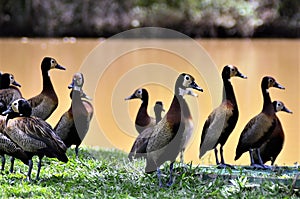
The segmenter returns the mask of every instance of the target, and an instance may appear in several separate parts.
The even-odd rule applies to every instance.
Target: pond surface
[[[285,132],[285,146],[275,162],[280,165],[292,165],[300,160],[299,101],[300,40],[276,40],[260,39],[256,40],[208,39],[201,39],[196,41],[204,49],[191,47],[190,41],[162,40],[119,40],[111,41],[108,45],[101,49],[101,45],[108,43],[98,39],[34,39],[22,38],[18,39],[0,39],[0,71],[13,73],[17,81],[22,84],[21,90],[24,97],[29,98],[39,93],[42,88],[40,63],[44,56],[54,57],[60,64],[66,67],[67,71],[60,71],[54,70],[50,72],[52,81],[59,98],[59,106],[47,121],[53,126],[57,123],[60,117],[70,106],[70,102],[68,86],[74,73],[78,71],[84,72],[85,78],[85,92],[92,97],[95,108],[95,113],[92,126],[84,141],[85,145],[105,147],[114,147],[128,152],[137,134],[133,125],[138,108],[141,104],[140,100],[124,101],[125,97],[131,95],[136,88],[146,87],[150,95],[148,111],[154,117],[153,109],[156,99],[164,102],[165,109],[168,110],[172,98],[173,86],[179,72],[187,72],[194,75],[198,84],[204,89],[204,93],[197,93],[198,97],[187,96],[186,99],[190,107],[194,121],[195,130],[185,157],[186,162],[209,164],[215,164],[213,152],[207,154],[202,160],[198,160],[200,138],[203,125],[208,115],[220,102],[222,94],[222,86],[219,75],[224,65],[231,64],[237,66],[242,73],[248,76],[247,80],[235,78],[231,81],[233,85],[238,103],[240,115],[237,125],[224,147],[225,161],[231,164],[249,164],[249,157],[246,153],[237,161],[233,161],[239,137],[245,125],[250,119],[261,111],[262,105],[262,96],[260,88],[260,82],[263,76],[268,75],[272,76],[281,84],[285,86],[285,90],[270,88],[271,99],[283,101],[288,108],[293,111],[293,115],[282,112],[276,114],[280,119]],[[98,44],[98,50],[92,51]],[[175,50],[170,49],[179,49],[180,54]]]

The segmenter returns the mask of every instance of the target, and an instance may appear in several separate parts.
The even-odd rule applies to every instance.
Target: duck
[[[29,99],[28,100],[32,108],[32,115],[40,118],[44,120],[47,120],[53,112],[54,112],[58,105],[58,98],[56,94],[52,83],[50,77],[50,73],[48,72],[52,69],[66,70],[66,68],[60,65],[54,58],[48,57],[44,57],[41,63],[41,67],[43,83],[43,88],[40,94]]]
[[[267,141],[263,143],[259,149],[261,158],[263,163],[265,164],[266,162],[271,161],[271,166],[273,166],[276,159],[283,147],[285,135],[280,121],[278,117],[276,115],[275,122],[276,120],[276,125],[271,135]],[[272,102],[274,109],[276,113],[280,111],[286,112],[292,114],[292,111],[287,108],[282,101],[277,100]],[[254,153],[253,156],[255,164],[259,164],[260,162],[258,158],[257,154]]]
[[[4,106],[5,106],[9,106],[13,101],[17,99],[22,98],[22,95],[20,91],[17,87],[21,87],[21,83],[20,85],[15,79],[13,74],[9,73],[4,73],[0,75],[0,99],[2,102]],[[6,111],[7,107],[5,109]]]
[[[160,166],[167,161],[171,162],[169,167],[170,171],[170,176],[168,181],[167,186],[171,186],[173,183],[173,176],[172,178],[173,167],[176,157],[178,156],[181,149],[182,144],[184,135],[185,124],[184,122],[183,111],[182,109],[187,106],[185,100],[183,96],[184,91],[188,88],[192,88],[203,92],[203,89],[197,85],[193,76],[189,74],[185,73],[181,73],[178,77],[175,84],[174,92],[174,96],[169,109],[166,114],[154,127],[150,136],[146,150],[147,155],[146,159],[146,163],[145,172],[150,173],[157,171],[157,175],[159,184],[159,187],[162,187]]]
[[[237,123],[239,115],[239,111],[233,87],[231,83],[231,77],[238,77],[246,79],[247,77],[240,72],[236,66],[231,65],[227,65],[223,67],[222,73],[223,87],[223,98],[221,104],[211,112],[204,124],[202,131],[201,137],[201,141],[199,149],[200,152],[199,155],[200,160],[204,156],[207,151],[214,149],[216,162],[217,166],[221,167],[232,166],[225,163],[223,152],[223,148],[228,138],[234,129]],[[220,143],[220,155],[221,161],[219,161],[217,147]]]
[[[138,111],[135,122],[135,127],[139,134],[143,131],[149,127],[153,127],[156,123],[155,118],[149,116],[149,115],[147,111],[148,105],[149,95],[147,90],[143,88],[138,88],[140,89],[136,89],[133,94],[126,98],[125,99],[125,100],[138,99],[142,100],[142,103]]]
[[[154,127],[148,127],[148,128],[143,131],[143,132],[139,134],[134,143],[132,147],[128,156],[129,160],[132,161],[134,157],[135,158],[138,159],[136,158],[146,157],[146,150],[148,142],[152,132],[152,128]],[[156,101],[154,108],[154,109],[156,124],[162,119],[162,117],[161,115],[163,111],[165,111],[163,107],[163,102],[161,101]]]
[[[68,157],[66,156],[66,152],[67,148],[63,142],[56,134],[50,124],[49,124],[40,118],[32,116],[32,109],[29,102],[22,98],[14,101],[8,109],[1,114],[7,115],[6,120],[6,126],[4,130],[5,134],[15,143],[27,154],[28,158],[28,162],[29,170],[28,168],[27,178],[30,182],[31,178],[31,174],[33,166],[32,158],[35,154],[39,157],[38,168],[36,178],[38,181],[42,163],[42,158],[46,156],[50,158],[56,158],[64,163],[68,162]]]
[[[87,96],[83,93],[82,89],[84,82],[84,78],[82,73],[75,73],[73,77],[72,82],[69,86],[69,88],[72,88],[71,94],[72,102],[70,108],[63,114],[58,122],[54,128],[56,133],[63,141],[68,148],[75,144],[75,149],[76,157],[78,158],[79,147],[87,133],[89,126],[91,120],[93,115],[93,108],[92,104],[87,101],[82,100],[82,97],[87,98]]]
[[[268,140],[275,128],[277,119],[273,106],[269,92],[269,88],[273,87],[281,89],[286,89],[277,82],[273,77],[269,76],[264,76],[261,82],[261,88],[263,96],[263,107],[261,112],[250,120],[246,125],[243,130],[239,138],[238,144],[236,148],[236,154],[234,160],[238,160],[244,152],[249,151],[250,157],[251,166],[255,168],[261,168],[268,169],[269,167],[265,165],[260,161],[259,165],[254,163],[253,156],[253,151],[256,151],[258,156],[259,160],[261,160],[259,148],[264,142]]]

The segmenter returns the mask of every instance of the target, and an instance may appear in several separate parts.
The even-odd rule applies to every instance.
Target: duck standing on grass
[[[269,76],[264,76],[261,83],[261,88],[263,96],[263,107],[261,112],[250,120],[246,125],[243,130],[240,136],[237,148],[236,149],[236,153],[235,160],[239,159],[244,152],[249,151],[250,155],[251,166],[258,168],[268,168],[268,166],[264,165],[261,159],[259,147],[260,149],[261,145],[269,139],[276,126],[277,117],[269,94],[269,87],[273,87],[281,89],[284,89],[284,87],[277,83],[275,79]],[[258,156],[259,164],[255,164],[253,157],[253,151],[256,150]]]
[[[53,112],[54,112],[58,105],[58,98],[56,94],[50,78],[50,73],[48,72],[52,69],[66,70],[64,66],[59,65],[55,59],[50,57],[46,57],[42,60],[41,67],[43,83],[43,88],[40,94],[36,96],[31,98],[28,100],[32,108],[32,115],[40,118],[44,120],[48,119]]]
[[[148,91],[147,90],[143,88],[140,88],[136,90],[135,91],[132,95],[124,99],[126,100],[137,99],[141,99],[142,101],[142,103],[138,111],[135,122],[135,127],[139,134],[149,127],[153,127],[156,123],[155,118],[149,116],[148,112],[147,112],[149,97]]]
[[[230,165],[225,163],[224,158],[223,151],[223,147],[236,125],[239,116],[239,112],[233,88],[230,79],[236,76],[236,77],[247,78],[247,77],[240,73],[237,67],[230,65],[226,65],[223,69],[222,73],[222,77],[224,86],[223,95],[223,99],[221,105],[215,109],[208,117],[205,123],[202,131],[200,149],[200,153],[199,158],[202,158],[207,151],[214,149],[216,161],[216,164],[220,167],[225,167]],[[218,152],[217,147],[220,143],[220,152],[221,162],[219,161],[218,156]]]
[[[31,180],[31,173],[33,165],[32,158],[35,154],[39,157],[38,168],[37,172],[36,179],[39,179],[40,172],[42,163],[42,159],[45,155],[50,158],[56,158],[61,161],[66,163],[68,159],[65,153],[66,153],[67,148],[63,142],[55,133],[51,126],[46,122],[40,118],[31,116],[31,107],[28,101],[24,99],[18,99],[12,103],[10,107],[7,111],[3,112],[4,115],[7,114],[5,131],[6,135],[24,151],[27,155],[29,159],[28,164],[29,168],[27,176],[28,180]]]
[[[276,125],[269,139],[264,143],[262,145],[259,149],[260,150],[260,154],[262,161],[264,164],[268,161],[271,161],[271,165],[273,166],[276,159],[283,147],[284,139],[284,134],[282,126],[280,121],[278,117],[276,116],[275,120],[276,124],[274,125]],[[273,105],[275,112],[283,111],[292,114],[292,113],[293,112],[286,108],[286,107],[283,102],[279,101],[273,101]],[[253,156],[255,164],[259,164],[261,162],[260,161],[256,153],[254,153]]]
[[[174,162],[180,151],[182,146],[185,139],[183,139],[184,135],[185,125],[183,113],[183,109],[187,106],[185,101],[183,97],[183,93],[185,92],[186,88],[191,88],[195,89],[199,91],[203,91],[195,82],[193,77],[189,74],[181,73],[177,79],[175,84],[174,95],[171,105],[168,111],[161,121],[153,128],[146,150],[147,154],[145,171],[148,173],[153,173],[156,169],[160,188],[162,187],[160,166],[167,161],[171,161],[170,166],[170,177],[167,186],[171,186],[173,183],[173,177],[172,175]]]
[[[71,94],[72,101],[71,106],[68,111],[63,114],[54,129],[56,133],[63,141],[68,148],[72,145],[76,145],[75,150],[76,156],[78,159],[78,153],[79,147],[86,135],[89,128],[89,125],[93,115],[93,106],[88,102],[82,99],[82,97],[88,98],[83,92],[82,88],[84,83],[84,78],[82,73],[76,73],[73,77],[72,82],[68,87],[72,89]]]

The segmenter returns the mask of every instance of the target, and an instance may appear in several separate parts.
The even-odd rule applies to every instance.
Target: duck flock
[[[29,99],[24,99],[19,89],[20,85],[11,73],[0,73],[0,154],[2,158],[2,172],[5,168],[6,155],[11,156],[10,172],[13,172],[15,158],[20,160],[29,167],[26,179],[31,180],[31,174],[33,166],[32,157],[37,155],[39,159],[36,180],[39,176],[43,157],[55,158],[63,162],[67,162],[68,158],[66,154],[67,149],[74,145],[76,155],[78,159],[78,148],[87,133],[94,110],[89,98],[83,91],[84,78],[82,73],[75,73],[72,78],[72,83],[68,86],[70,90],[71,106],[62,116],[53,129],[46,121],[58,106],[58,98],[52,84],[49,71],[53,69],[66,70],[54,58],[46,57],[41,61],[41,69],[43,81],[43,89],[40,94]],[[149,95],[146,89],[140,88],[124,100],[141,99],[142,103],[136,116],[135,127],[139,134],[133,144],[128,156],[130,160],[138,158],[146,158],[145,173],[157,172],[159,186],[162,186],[160,166],[170,160],[170,176],[167,186],[173,185],[172,173],[175,160],[180,154],[180,160],[183,164],[185,150],[194,131],[193,119],[185,98],[186,95],[198,96],[192,89],[203,92],[202,88],[197,85],[193,76],[187,73],[183,73],[178,76],[174,88],[174,95],[169,110],[165,111],[161,101],[157,101],[154,108],[155,118],[150,117],[147,111]],[[270,169],[265,163],[270,160],[272,166],[283,147],[284,139],[283,127],[275,112],[282,111],[293,113],[280,101],[271,101],[269,91],[270,87],[285,89],[273,77],[265,76],[260,83],[264,101],[262,111],[246,124],[240,136],[236,151],[235,160],[239,159],[243,153],[249,152],[251,165],[254,168]],[[221,74],[224,86],[222,103],[211,112],[204,124],[201,136],[199,151],[199,159],[209,151],[214,149],[217,166],[221,168],[234,166],[225,163],[223,153],[223,147],[237,124],[239,113],[238,106],[230,79],[234,77],[247,78],[234,65],[225,65]],[[162,117],[163,110],[167,113]],[[217,148],[220,144],[219,153]]]
[[[162,186],[160,166],[166,161],[170,161],[170,177],[167,186],[172,185],[173,181],[172,175],[174,162],[180,153],[180,161],[183,162],[183,156],[184,152],[193,132],[193,120],[187,103],[184,98],[185,95],[198,96],[191,89],[203,92],[202,88],[197,85],[193,76],[182,72],[177,79],[174,90],[174,96],[168,111],[162,119],[161,114],[164,111],[162,102],[158,101],[154,108],[156,118],[151,118],[147,112],[149,94],[146,89],[142,88],[137,89],[133,94],[124,100],[128,100],[137,98],[143,101],[138,111],[135,122],[135,127],[139,134],[132,146],[128,158],[131,160],[142,157],[146,159],[145,173],[151,173],[157,171],[159,186]],[[288,113],[293,113],[280,101],[271,101],[269,90],[272,87],[280,89],[285,89],[273,77],[265,76],[261,82],[261,89],[263,96],[263,104],[262,111],[248,122],[245,126],[240,136],[236,151],[235,160],[239,159],[243,153],[249,152],[251,165],[252,168],[267,169],[272,167],[264,164],[270,160],[272,166],[283,147],[284,139],[284,132],[280,121],[276,114],[279,111],[284,111]],[[226,163],[223,155],[223,147],[237,124],[239,113],[238,107],[231,81],[231,77],[239,77],[244,79],[248,78],[240,72],[237,67],[230,65],[225,65],[221,74],[223,82],[223,99],[220,105],[211,112],[204,124],[201,136],[201,140],[199,150],[199,158],[202,158],[209,150],[214,150],[216,161],[218,168],[235,167]],[[220,144],[219,153],[217,148]]]
[[[70,108],[63,114],[54,128],[46,121],[56,109],[58,105],[58,99],[51,81],[49,71],[53,69],[66,70],[54,58],[46,57],[41,61],[41,69],[43,81],[43,88],[41,93],[29,99],[24,99],[18,88],[22,85],[18,84],[11,73],[0,73],[0,109],[1,113],[0,120],[0,154],[2,157],[2,165],[1,170],[5,170],[5,164],[6,160],[5,155],[11,156],[11,163],[10,172],[13,172],[15,158],[20,160],[29,167],[26,179],[31,180],[31,174],[33,166],[32,157],[37,155],[39,159],[36,179],[39,179],[39,176],[43,157],[55,158],[63,162],[67,162],[68,158],[66,152],[71,145],[75,145],[76,158],[78,155],[78,148],[87,133],[91,119],[93,115],[93,106],[89,101],[90,99],[83,91],[84,78],[82,73],[77,73],[73,75],[72,82],[68,88],[71,89],[70,96],[72,100]]]

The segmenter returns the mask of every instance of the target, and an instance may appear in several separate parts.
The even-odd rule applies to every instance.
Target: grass
[[[267,179],[259,183],[251,182],[251,172],[241,168],[237,171],[233,171],[229,169],[217,169],[213,167],[195,167],[190,164],[185,167],[180,167],[179,163],[175,164],[175,184],[168,188],[159,188],[156,174],[144,174],[144,168],[145,164],[143,160],[129,162],[125,153],[115,150],[85,148],[81,148],[79,159],[75,159],[74,150],[68,151],[69,163],[61,163],[53,159],[44,158],[42,170],[41,171],[40,180],[28,182],[25,175],[28,168],[19,161],[16,161],[15,170],[12,174],[8,173],[9,163],[7,163],[5,172],[0,175],[0,198],[7,198],[11,197],[18,198],[110,198],[226,198],[295,198],[300,197],[299,190],[292,187],[292,179],[286,183],[272,181]],[[262,176],[280,178],[289,178],[288,174],[282,174],[283,170],[278,172],[264,173],[258,173],[257,175]],[[168,163],[162,168],[164,184],[168,179]],[[231,175],[238,173],[235,178],[224,177],[224,173]],[[32,175],[33,180],[35,176],[37,158],[34,160],[35,166]]]

